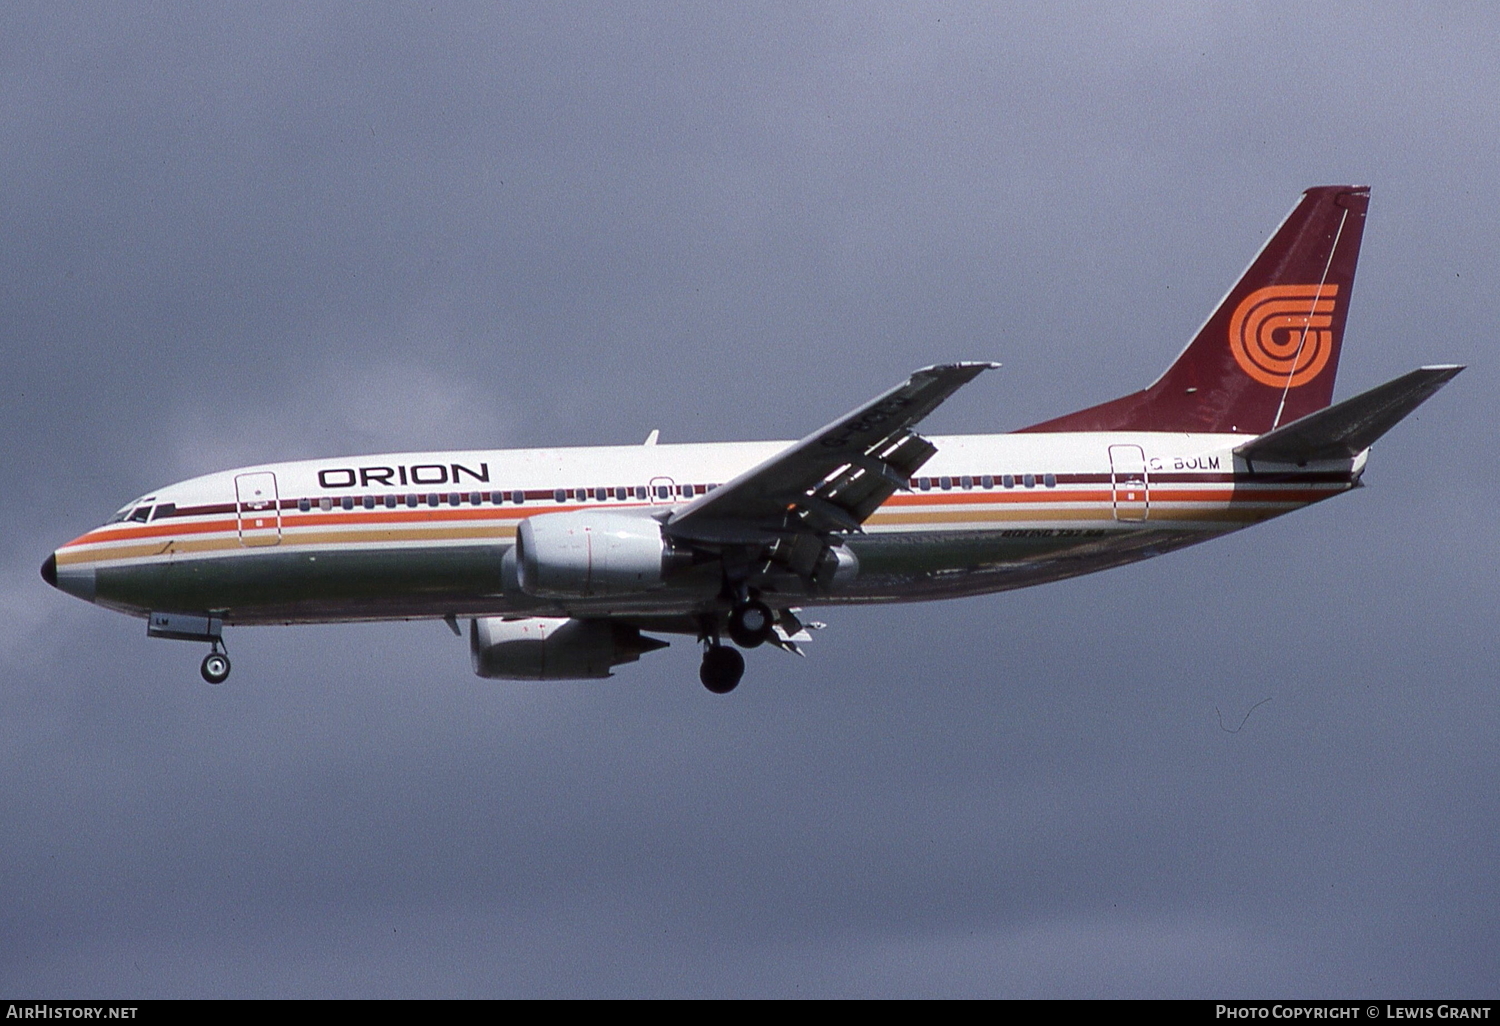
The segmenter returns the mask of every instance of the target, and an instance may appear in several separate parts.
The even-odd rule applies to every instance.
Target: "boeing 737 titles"
[[[1205,541],[1357,487],[1373,443],[1463,369],[1455,365],[1427,366],[1330,406],[1369,196],[1362,186],[1326,186],[1309,189],[1167,372],[1144,390],[1011,433],[925,438],[914,429],[939,404],[994,363],[930,366],[800,441],[657,445],[609,447],[416,453],[277,463],[228,470],[160,488],[123,506],[108,522],[59,547],[41,568],[46,582],[86,601],[145,619],[149,636],[207,642],[202,677],[220,684],[231,670],[221,637],[224,626],[441,618],[457,633],[467,620],[473,668],[480,677],[528,680],[600,678],[666,643],[652,634],[687,635],[702,645],[701,683],[718,694],[733,690],[744,672],[743,650],[767,644],[794,653],[808,637],[807,607],[934,599],[1010,590],[1114,567]]]

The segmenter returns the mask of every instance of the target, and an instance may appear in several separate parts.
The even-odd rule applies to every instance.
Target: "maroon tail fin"
[[[1326,186],[1309,189],[1190,343],[1163,376],[1145,390],[1021,430],[1029,432],[1068,432],[1117,430],[1262,433],[1330,405],[1369,196],[1367,186]]]

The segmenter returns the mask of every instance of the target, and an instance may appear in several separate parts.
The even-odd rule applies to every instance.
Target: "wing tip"
[[[992,361],[958,361],[951,363],[930,365],[920,368],[913,372],[912,376],[940,374],[946,372],[959,372],[970,371],[976,374],[981,373],[986,370],[997,369],[1003,366],[1000,362]]]

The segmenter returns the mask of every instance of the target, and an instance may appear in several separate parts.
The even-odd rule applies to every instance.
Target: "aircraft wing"
[[[1309,461],[1352,458],[1370,446],[1465,368],[1457,365],[1439,365],[1420,368],[1361,394],[1310,414],[1280,427],[1236,448],[1235,452],[1253,465],[1256,461],[1303,464]]]
[[[954,392],[986,369],[1000,366],[990,362],[967,362],[920,368],[905,381],[681,509],[664,525],[669,536],[711,543],[765,543],[791,528],[820,534],[858,532],[862,523],[896,490],[907,486],[910,477],[937,449],[911,429]]]

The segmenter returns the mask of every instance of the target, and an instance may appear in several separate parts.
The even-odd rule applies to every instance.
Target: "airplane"
[[[1462,370],[1462,365],[1427,365],[1338,404],[1331,401],[1369,196],[1366,186],[1309,188],[1164,375],[1140,391],[1009,433],[923,437],[915,426],[953,393],[996,363],[967,362],[930,366],[799,441],[659,445],[654,430],[644,445],[389,454],[274,463],[227,470],[154,490],[122,506],[106,523],[59,547],[41,567],[46,583],[78,598],[146,620],[147,636],[209,643],[200,676],[217,685],[231,672],[222,629],[230,626],[440,618],[458,635],[467,620],[472,670],[482,678],[521,680],[598,679],[668,643],[654,634],[686,635],[702,646],[701,683],[715,694],[733,691],[745,671],[741,651],[767,644],[799,655],[812,627],[806,608],[941,599],[1027,587],[1132,563],[1250,526],[1358,487],[1372,444]]]

